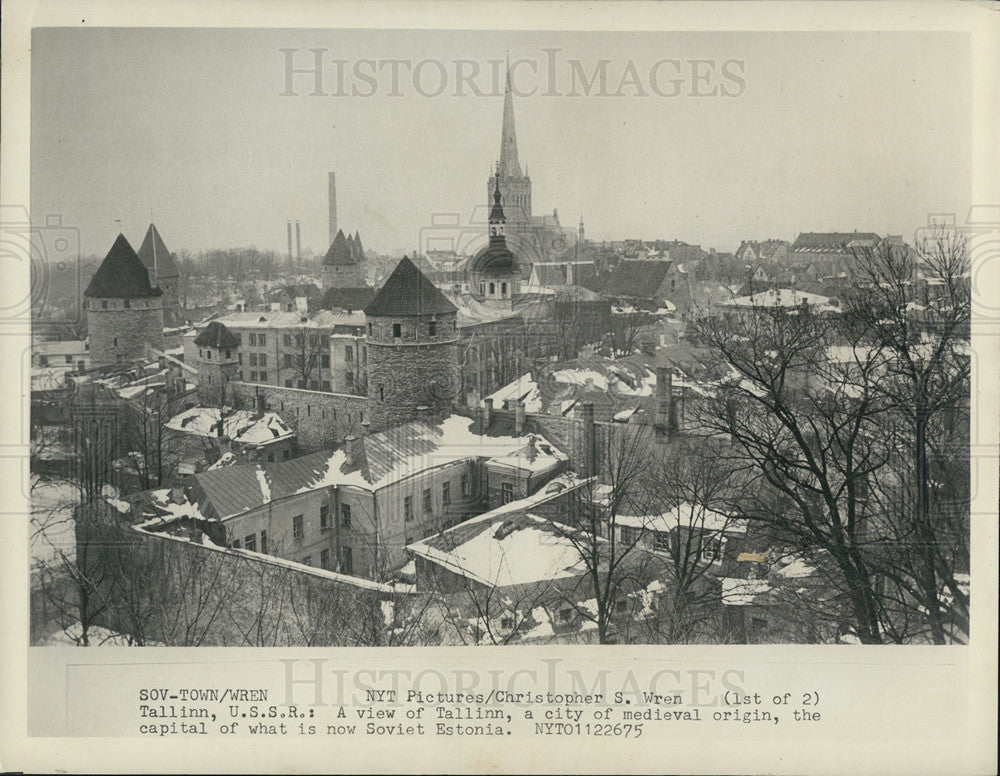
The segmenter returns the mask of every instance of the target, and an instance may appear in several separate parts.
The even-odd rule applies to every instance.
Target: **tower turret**
[[[469,263],[468,276],[470,291],[475,298],[495,306],[512,307],[512,297],[520,290],[521,268],[517,258],[509,249],[506,242],[506,219],[498,177],[495,183],[492,208],[489,217],[489,244],[476,254]]]
[[[198,391],[201,401],[211,404],[217,404],[224,400],[227,394],[225,385],[238,378],[238,352],[241,340],[220,321],[213,321],[195,338],[194,343],[198,348]]]

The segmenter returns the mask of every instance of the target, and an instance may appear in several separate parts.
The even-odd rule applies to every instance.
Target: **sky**
[[[486,199],[486,180],[499,153],[504,59],[508,52],[513,66],[519,158],[532,177],[534,213],[558,212],[562,224],[574,227],[583,216],[588,239],[665,238],[733,251],[743,239],[794,238],[801,231],[871,231],[909,236],[934,213],[968,208],[971,184],[971,61],[966,36],[950,33],[661,33],[96,28],[44,28],[32,32],[31,203],[35,223],[54,213],[79,230],[82,253],[105,255],[120,230],[137,247],[152,220],[173,252],[251,246],[285,252],[287,220],[300,221],[303,248],[322,255],[328,247],[327,172],[336,171],[339,226],[360,232],[366,248],[400,255],[460,233]],[[318,50],[322,82],[316,85],[314,50]]]

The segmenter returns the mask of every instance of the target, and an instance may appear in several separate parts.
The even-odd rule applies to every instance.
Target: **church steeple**
[[[489,217],[489,230],[490,244],[505,244],[506,219],[502,205],[502,197],[499,184],[499,175],[494,177],[495,183],[495,188],[493,196],[493,203]]]
[[[518,158],[510,68],[508,63],[506,78],[500,157],[499,174],[507,178],[519,178],[523,177]]]

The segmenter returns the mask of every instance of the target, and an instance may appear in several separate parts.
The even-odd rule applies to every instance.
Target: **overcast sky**
[[[337,171],[340,226],[360,231],[367,249],[413,251],[435,214],[457,213],[463,222],[486,200],[486,177],[499,152],[503,97],[493,78],[508,48],[515,67],[515,107],[520,158],[532,177],[535,213],[558,211],[563,225],[575,225],[582,213],[590,239],[673,238],[730,251],[743,239],[794,238],[799,231],[869,231],[910,235],[931,212],[964,210],[970,199],[971,69],[965,36],[926,33],[593,33],[103,29],[36,29],[32,46],[32,214],[37,223],[53,212],[80,229],[83,252],[104,255],[120,229],[137,248],[151,219],[172,251],[248,246],[285,251],[287,220],[300,220],[303,247],[322,254],[327,248],[327,172]],[[315,65],[311,49],[321,49],[324,96],[317,96],[314,74],[292,74],[292,96],[286,95],[288,58],[301,70]],[[586,85],[603,60],[607,79]],[[480,72],[462,85],[458,75]]]

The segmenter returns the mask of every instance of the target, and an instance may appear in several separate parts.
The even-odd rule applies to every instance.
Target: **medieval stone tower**
[[[367,326],[369,417],[373,432],[389,428],[425,415],[441,415],[449,413],[457,400],[459,383],[457,352],[457,309],[408,258],[404,257],[365,310]]]
[[[322,262],[323,278],[328,287],[341,288],[354,288],[363,287],[365,283],[362,266],[364,259],[360,236],[356,231],[355,236],[345,237],[343,230],[338,230]]]
[[[84,292],[84,305],[88,327],[92,365],[99,366],[143,360],[147,345],[160,349],[163,343],[163,303],[161,289],[152,287],[147,271],[136,253],[123,235],[119,234],[114,244]]]
[[[176,326],[183,322],[178,287],[180,279],[180,274],[174,257],[167,248],[154,224],[150,225],[138,252],[138,257],[147,271],[151,284],[162,292],[165,325]]]
[[[227,383],[237,379],[239,374],[238,351],[241,340],[219,321],[213,321],[195,338],[194,343],[198,349],[198,394],[202,402],[215,405],[225,401],[227,394]]]

